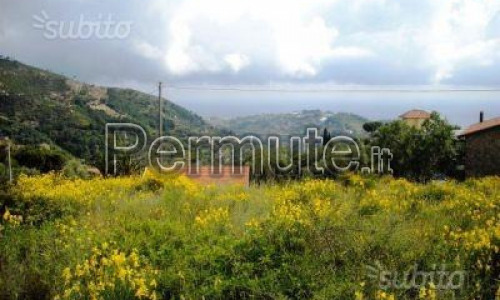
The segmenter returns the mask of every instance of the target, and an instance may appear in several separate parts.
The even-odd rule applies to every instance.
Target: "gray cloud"
[[[314,84],[395,85],[431,85],[436,83],[457,86],[498,86],[500,78],[500,2],[466,0],[443,3],[431,0],[378,1],[311,1],[301,5],[282,0],[269,1],[257,0],[248,5],[242,0],[193,1],[132,0],[128,1],[81,0],[34,0],[30,1],[0,0],[0,53],[12,56],[24,62],[62,73],[92,83],[134,87],[150,92],[159,79],[172,85],[195,85],[206,84],[223,85]],[[47,40],[39,29],[33,27],[33,15],[40,15],[43,10],[51,19],[64,22],[78,21],[81,15],[90,21],[113,14],[113,20],[133,23],[129,38],[117,40]],[[194,93],[185,94],[172,92],[172,96],[180,97],[179,102],[197,110],[196,101],[208,101],[212,106],[198,104],[199,112],[209,114],[220,110],[216,106],[227,105],[227,95],[205,96]],[[232,103],[255,110],[264,103],[250,97],[234,94]],[[323,105],[327,102],[323,96],[309,102]],[[425,104],[444,100],[430,97]],[[276,98],[279,104],[281,97],[269,96],[266,101]],[[297,99],[294,108],[303,107]],[[386,100],[394,104],[397,99]]]
[[[491,15],[488,24],[454,28],[445,28],[434,37],[428,37],[434,33],[425,31],[433,29],[439,31],[447,22],[436,26],[436,17],[450,18],[449,11],[461,15],[445,5],[432,5],[430,1],[407,0],[403,2],[373,1],[338,1],[333,3],[320,1],[302,14],[292,11],[291,16],[301,18],[303,23],[289,29],[303,30],[306,35],[316,32],[326,40],[309,39],[297,32],[297,40],[317,44],[303,49],[292,49],[302,44],[293,42],[295,32],[288,32],[280,25],[290,25],[286,18],[286,11],[267,16],[264,8],[247,13],[229,10],[227,14],[235,13],[235,20],[216,10],[206,12],[193,8],[183,2],[143,1],[65,1],[59,0],[22,2],[11,0],[0,0],[0,29],[1,51],[25,61],[91,81],[124,82],[149,82],[161,78],[178,83],[255,84],[274,82],[332,82],[358,84],[432,84],[434,75],[441,70],[447,74],[440,81],[445,84],[478,85],[496,84],[500,43],[500,16]],[[129,38],[122,40],[80,40],[76,41],[44,39],[41,31],[33,28],[33,15],[39,15],[44,10],[52,20],[68,22],[78,20],[81,15],[90,20],[111,14],[115,20],[134,22]],[[463,48],[470,46],[461,56],[439,58],[443,47],[434,49],[426,44],[447,34],[453,35],[457,54]],[[224,61],[224,56],[232,53],[248,56],[248,65],[235,72]],[[487,55],[487,66],[475,64],[478,55]],[[477,9],[476,18],[485,17],[487,4]],[[276,35],[290,35],[292,40],[288,50],[289,37],[284,40]],[[294,70],[313,73],[297,76],[293,75]],[[464,46],[455,36],[463,33]],[[332,40],[328,42],[326,30],[331,30]],[[182,65],[182,58],[194,60]],[[476,31],[478,36],[471,36],[467,31]],[[188,41],[178,41],[188,35]],[[361,56],[362,51],[373,54]],[[318,54],[309,56],[307,51]],[[225,2],[218,0],[214,5]],[[338,56],[333,53],[346,53]],[[460,21],[453,19],[449,23]]]

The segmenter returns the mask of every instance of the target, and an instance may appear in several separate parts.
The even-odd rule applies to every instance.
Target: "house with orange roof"
[[[465,175],[468,177],[473,177],[495,175],[500,175],[500,117],[493,118],[488,120],[484,120],[484,115],[481,111],[479,123],[470,126],[460,133],[460,137],[465,140]]]
[[[430,113],[424,110],[414,109],[409,111],[408,111],[403,114],[399,116],[406,124],[419,128],[421,127],[425,120],[430,119],[431,115]]]

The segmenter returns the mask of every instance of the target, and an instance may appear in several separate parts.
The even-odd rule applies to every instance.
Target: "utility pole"
[[[9,182],[12,183],[13,181],[12,167],[11,160],[11,148],[10,141],[8,141],[7,151],[8,153],[8,160],[9,176]]]
[[[159,111],[159,129],[158,133],[160,138],[162,136],[163,126],[163,115],[162,117],[163,108],[161,95],[162,91],[162,82],[159,82],[158,89],[158,93]]]

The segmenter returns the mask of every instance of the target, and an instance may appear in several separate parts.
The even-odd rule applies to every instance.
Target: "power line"
[[[219,92],[242,92],[247,93],[254,92],[263,93],[261,92],[282,93],[354,93],[416,93],[414,94],[423,93],[496,93],[500,92],[500,88],[489,88],[479,89],[481,88],[455,89],[428,89],[430,88],[422,89],[365,89],[343,88],[313,89],[305,89],[273,88],[251,88],[245,87],[241,88],[237,87],[219,87],[197,86],[181,86],[169,85],[165,87],[175,90],[196,91]],[[40,88],[47,92],[41,93],[24,92],[20,93],[18,92],[0,91],[0,95],[9,96],[48,96],[51,89],[47,87],[48,88]],[[146,94],[152,95],[159,90],[156,89],[144,93]]]
[[[181,86],[169,85],[169,89],[195,91],[211,91],[218,92],[216,91],[229,92],[267,92],[290,93],[451,93],[474,92],[500,92],[500,88],[481,89],[477,88],[459,89],[445,89],[441,88],[437,89],[400,89],[402,88],[394,89],[364,89],[344,88],[312,89],[299,89],[277,88],[255,88],[223,87],[193,86]]]

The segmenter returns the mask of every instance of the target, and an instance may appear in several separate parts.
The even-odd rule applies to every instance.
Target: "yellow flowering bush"
[[[3,216],[3,220],[4,220],[6,224],[8,224],[12,226],[16,226],[20,225],[23,221],[23,217],[20,215],[12,215],[7,207],[6,210]]]
[[[394,300],[396,299],[394,295],[394,294],[389,293],[384,291],[377,291],[375,295],[375,300]]]
[[[229,212],[227,208],[218,207],[218,208],[205,210],[200,213],[195,219],[195,224],[201,227],[212,227],[223,226],[228,224],[229,216]]]
[[[82,299],[153,299],[160,296],[166,299],[317,299],[396,300],[499,299],[500,249],[500,178],[494,177],[468,180],[464,182],[440,181],[418,184],[402,179],[365,177],[354,174],[343,176],[336,180],[311,179],[256,186],[202,186],[183,175],[163,175],[148,170],[140,176],[89,179],[68,179],[53,173],[31,177],[21,176],[12,189],[14,202],[2,208],[0,231],[0,286],[0,299],[37,298]],[[457,285],[459,289],[443,291],[436,266],[446,266],[447,271],[467,272],[467,285]],[[435,272],[434,278],[417,287],[401,288],[402,273],[410,269]],[[366,272],[367,266],[397,277],[380,282],[380,277]]]
[[[436,300],[437,298],[437,293],[435,285],[431,283],[428,287],[421,287],[419,291],[419,299],[426,300]]]
[[[17,184],[13,187],[12,192],[19,200],[18,204],[26,216],[25,221],[31,224],[38,224],[46,220],[64,216],[66,214],[73,214],[94,208],[109,207],[117,206],[130,197],[145,199],[152,196],[156,191],[165,187],[174,187],[185,191],[191,195],[199,193],[198,185],[184,176],[165,176],[152,172],[148,172],[141,176],[118,177],[104,178],[94,178],[90,180],[78,179],[69,179],[55,173],[50,173],[37,176],[31,176],[21,175],[18,179]]]
[[[63,284],[61,294],[57,295],[55,299],[133,299],[157,299],[157,295],[155,291],[157,285],[155,277],[158,271],[153,270],[146,262],[142,261],[137,252],[134,250],[128,254],[116,249],[110,249],[106,243],[102,247],[93,249],[91,257],[72,268],[65,268],[62,273]]]

